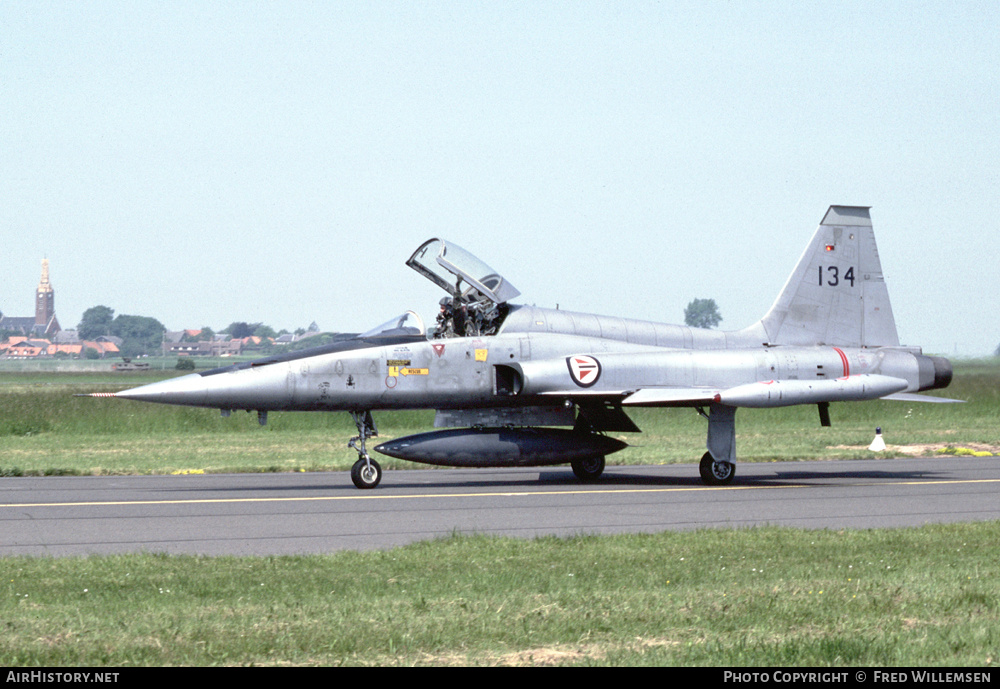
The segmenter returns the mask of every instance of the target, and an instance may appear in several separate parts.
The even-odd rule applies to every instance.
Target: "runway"
[[[271,555],[381,549],[462,532],[524,537],[744,527],[767,524],[829,529],[914,526],[930,523],[1000,519],[1000,458],[939,458],[739,464],[733,485],[709,488],[701,483],[696,465],[609,467],[600,481],[588,485],[576,481],[569,467],[495,470],[426,469],[386,471],[380,487],[369,491],[356,490],[346,472],[326,473],[102,477],[0,478],[0,555],[62,556],[142,552],[218,555]]]

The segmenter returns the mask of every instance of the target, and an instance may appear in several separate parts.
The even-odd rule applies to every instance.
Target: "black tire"
[[[703,482],[709,485],[723,485],[731,483],[735,474],[735,464],[728,462],[717,462],[708,451],[706,452],[701,459],[699,467],[700,474]]]
[[[370,470],[367,462],[363,459],[359,459],[352,467],[351,472],[351,477],[355,486],[360,489],[371,489],[376,487],[380,483],[382,476],[382,470],[379,464],[374,460],[369,460],[370,464]]]
[[[589,458],[574,460],[571,464],[574,473],[580,481],[593,481],[599,479],[605,468],[605,456],[598,456]]]

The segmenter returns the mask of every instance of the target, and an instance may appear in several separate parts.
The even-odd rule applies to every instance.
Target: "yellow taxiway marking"
[[[791,484],[771,486],[706,486],[659,488],[550,490],[545,491],[531,490],[520,492],[425,493],[399,495],[374,494],[366,493],[342,496],[238,498],[217,498],[161,500],[105,501],[34,503],[14,503],[0,504],[0,508],[100,506],[165,505],[196,504],[224,504],[247,503],[373,500],[398,500],[493,497],[519,497],[594,494],[646,494],[701,491],[768,490],[817,487],[811,484]],[[852,486],[894,486],[917,485],[923,486],[976,483],[1000,483],[1000,479],[957,479],[953,480],[911,481],[848,484]]]

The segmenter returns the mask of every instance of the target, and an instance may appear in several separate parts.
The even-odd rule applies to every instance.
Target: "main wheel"
[[[700,474],[703,482],[709,485],[721,485],[731,483],[735,474],[735,465],[729,462],[724,462],[716,461],[709,452],[706,452],[701,459],[699,467]]]
[[[574,474],[582,481],[593,481],[600,477],[605,467],[605,456],[598,456],[589,458],[574,460],[571,464]]]
[[[351,470],[351,477],[355,486],[360,489],[368,489],[375,488],[379,483],[382,477],[382,470],[379,464],[374,460],[369,460],[359,459],[353,466]]]

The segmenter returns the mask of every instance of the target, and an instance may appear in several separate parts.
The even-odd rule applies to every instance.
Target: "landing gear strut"
[[[711,404],[708,415],[699,407],[698,412],[708,420],[707,449],[700,462],[699,469],[703,482],[709,485],[723,485],[731,482],[735,474],[735,408],[717,404]]]
[[[371,458],[366,449],[366,442],[368,438],[377,437],[378,431],[370,411],[350,412],[358,430],[359,435],[350,439],[349,446],[358,452],[359,458],[352,467],[351,476],[354,485],[360,489],[368,489],[375,488],[379,483],[382,477],[382,470],[379,464]]]

